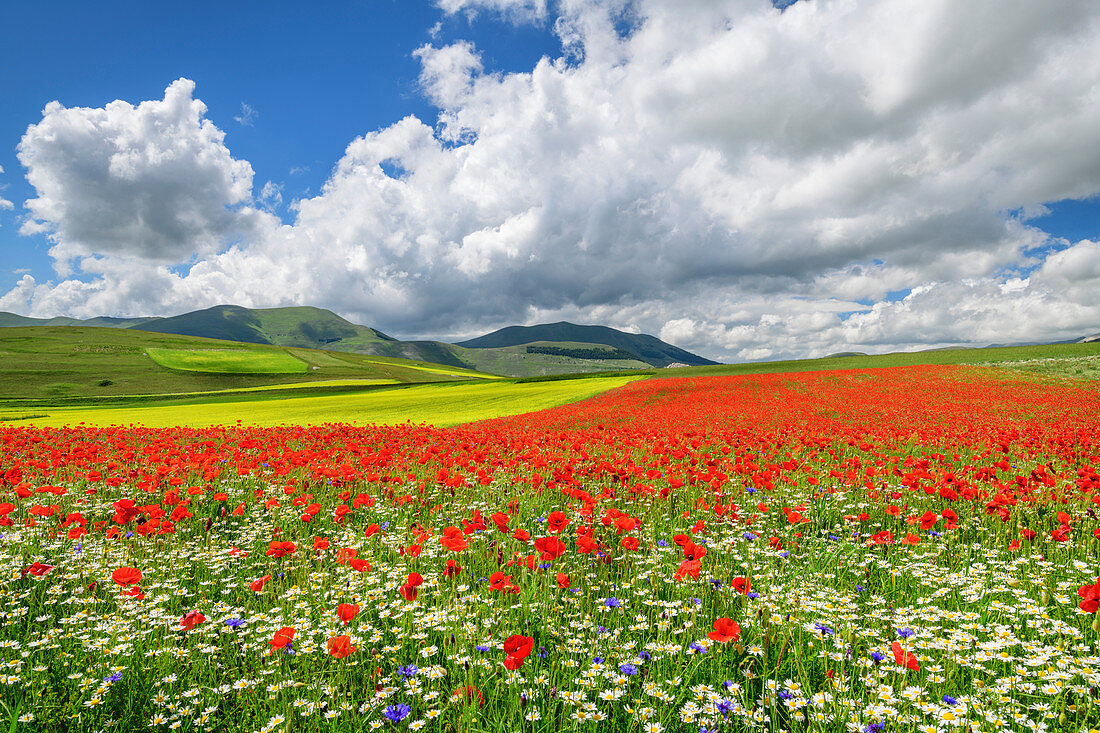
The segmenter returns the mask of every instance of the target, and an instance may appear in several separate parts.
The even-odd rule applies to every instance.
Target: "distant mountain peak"
[[[711,365],[715,362],[669,344],[652,335],[630,333],[602,325],[577,325],[564,320],[554,323],[525,326],[509,326],[480,337],[457,343],[461,347],[475,349],[499,348],[543,342],[567,342],[581,344],[601,345],[633,354],[638,360],[659,368],[675,363],[691,365]]]

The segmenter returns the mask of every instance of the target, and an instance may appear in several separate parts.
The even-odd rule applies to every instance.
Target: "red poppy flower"
[[[192,610],[183,616],[180,620],[180,625],[185,631],[189,631],[199,624],[204,623],[207,619],[202,613],[197,610]]]
[[[518,593],[519,589],[513,582],[511,576],[506,575],[499,571],[490,575],[490,591],[498,591],[504,593]]]
[[[330,655],[337,659],[342,659],[357,651],[357,647],[352,646],[350,636],[346,635],[341,635],[328,639],[327,646]]]
[[[684,557],[688,560],[698,560],[705,556],[707,552],[705,547],[698,545],[693,542],[689,542],[683,546]]]
[[[557,573],[556,578],[556,584],[558,588],[562,589],[566,589],[570,587],[570,580],[569,576],[564,573]]]
[[[892,645],[892,650],[896,663],[901,666],[913,671],[919,671],[919,664],[916,656],[904,649],[899,642],[895,641]]]
[[[272,557],[280,558],[288,554],[293,554],[297,548],[293,542],[287,541],[283,542],[273,541],[269,543],[269,548],[265,554]]]
[[[330,545],[330,541],[326,538],[319,537],[315,537],[313,545],[313,549],[321,550],[327,549]]]
[[[592,538],[587,536],[579,536],[576,540],[577,551],[581,554],[590,554],[594,553],[598,550],[599,546],[598,542]]]
[[[634,551],[638,549],[639,545],[637,538],[630,536],[626,536],[619,541],[622,548],[629,551]]]
[[[726,643],[730,641],[739,639],[741,628],[736,622],[729,618],[723,617],[713,622],[713,630],[708,635],[709,638],[719,643]]]
[[[920,544],[921,540],[919,536],[911,533],[907,533],[906,537],[900,541],[901,544],[910,545],[916,545]]]
[[[683,560],[677,570],[674,577],[677,581],[689,576],[694,579],[698,579],[701,568],[701,562],[698,560]]]
[[[521,528],[517,528],[513,534],[513,537],[518,540],[525,542],[530,539],[530,533],[525,530]]]
[[[503,646],[506,656],[504,664],[507,669],[512,670],[518,669],[529,654],[533,648],[534,641],[532,637],[517,635],[512,635],[506,639]]]
[[[272,575],[266,575],[253,581],[249,584],[250,590],[258,593],[262,591],[265,584],[272,579]]]
[[[413,558],[418,557],[421,552],[421,546],[417,544],[414,544],[407,547],[404,552],[408,556]]]
[[[1100,577],[1098,577],[1095,584],[1079,586],[1078,595],[1083,599],[1079,604],[1079,608],[1086,613],[1096,613],[1100,605]]]
[[[336,615],[342,620],[345,625],[348,625],[351,619],[355,617],[360,612],[360,606],[356,604],[343,603],[338,605],[336,612]]]
[[[414,572],[409,574],[407,581],[399,590],[400,595],[408,601],[413,601],[417,598],[418,592],[418,588],[423,582],[423,577],[419,574]]]
[[[295,635],[295,629],[292,627],[283,627],[275,633],[273,639],[268,643],[272,648],[271,652],[288,647],[292,642]]]
[[[544,561],[551,561],[559,557],[566,552],[567,547],[558,537],[548,537],[536,539],[534,543],[535,549],[541,553],[541,559]]]
[[[458,576],[461,572],[461,564],[453,559],[449,559],[446,564],[444,571],[445,577],[452,578]]]
[[[47,565],[36,561],[26,568],[22,569],[20,573],[20,578],[22,578],[29,574],[36,577],[41,577],[47,574],[51,570],[56,566]]]
[[[749,592],[751,585],[750,581],[741,575],[732,579],[731,585],[735,591],[743,595]]]
[[[570,522],[567,516],[561,511],[553,511],[547,518],[548,529],[549,528],[551,532],[561,532]]]
[[[621,534],[623,532],[633,530],[637,524],[637,520],[628,516],[622,516],[614,519],[614,525],[617,533]]]
[[[126,586],[135,584],[139,582],[143,579],[143,574],[139,569],[130,567],[122,567],[115,570],[112,575],[114,582],[122,586]]]
[[[377,523],[372,523],[365,529],[364,534],[365,537],[370,537],[380,531],[380,527]]]

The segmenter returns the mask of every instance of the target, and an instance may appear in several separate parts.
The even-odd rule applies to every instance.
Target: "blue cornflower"
[[[746,540],[750,540],[749,541],[757,539],[757,535],[751,532],[747,532],[744,536]]]
[[[706,653],[706,649],[697,643],[693,643],[689,646],[689,650],[701,655]]]
[[[618,608],[623,604],[620,600],[614,597],[609,597],[604,600],[604,606],[611,608]]]
[[[405,679],[409,679],[413,677],[418,673],[419,669],[415,664],[410,664],[406,666],[398,668],[397,672]]]
[[[668,541],[662,540],[657,540],[657,545],[661,547],[668,547],[669,545]]]
[[[408,705],[402,704],[396,704],[387,707],[383,714],[386,718],[395,723],[400,722],[410,714],[411,709]]]
[[[778,552],[779,557],[785,558],[789,558],[790,552],[785,550],[779,553]]]
[[[728,716],[732,712],[733,706],[732,701],[723,699],[716,702],[716,707],[720,713],[724,716]]]
[[[756,491],[755,487],[748,487],[747,490],[748,493],[751,494],[755,493]]]
[[[486,652],[490,651],[490,646],[482,644],[475,647],[476,650],[480,652]]]
[[[119,681],[122,677],[122,672],[117,672],[104,678],[103,682],[115,682]]]
[[[817,621],[814,625],[814,629],[821,632],[824,635],[835,635],[835,631],[825,624]]]
[[[386,530],[390,526],[390,522],[383,522],[380,526],[381,531],[382,530]]]
[[[756,592],[749,592],[746,597],[750,599],[756,599],[760,598],[760,594]]]
[[[538,652],[539,656],[544,659],[548,657],[549,653],[545,646],[540,646]]]
[[[887,658],[876,650],[871,653],[871,657],[876,663],[884,661]]]
[[[132,538],[134,535],[135,534],[131,531],[128,531],[125,535],[124,537],[128,539],[128,538]]]
[[[236,628],[241,626],[245,624],[244,620],[240,618],[232,618],[225,621],[226,625],[232,628]]]
[[[692,603],[697,606],[701,605],[701,599],[693,597],[688,599]]]
[[[929,534],[934,537],[938,537],[937,538],[942,536],[940,532],[934,531],[929,531]]]
[[[648,652],[644,651],[638,651],[637,658],[642,661],[650,661],[652,658]]]
[[[899,637],[903,639],[907,639],[913,635],[913,631],[908,628],[897,628],[896,631]]]
[[[953,706],[957,704],[957,700],[951,696],[945,695],[942,697],[944,703]]]
[[[779,697],[784,700],[788,700],[793,699],[794,695],[788,691],[784,689],[779,691]]]
[[[857,584],[856,588],[857,592],[862,594],[862,593],[866,592],[866,589],[861,585]]]
[[[870,723],[865,728],[865,733],[882,733],[885,727],[884,723]]]
[[[608,633],[608,629],[606,627],[602,626],[597,626],[597,632],[600,634],[604,634]]]
[[[539,569],[546,569],[551,567],[551,563],[547,562],[543,563],[539,563],[538,566]]]
[[[604,660],[604,658],[599,656],[597,656],[592,659],[592,663],[595,664],[603,664]]]
[[[626,663],[621,664],[619,668],[622,673],[627,676],[634,676],[638,674],[638,667],[632,664]]]

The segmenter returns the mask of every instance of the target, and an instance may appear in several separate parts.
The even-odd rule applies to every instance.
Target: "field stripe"
[[[35,412],[48,413],[45,417],[7,421],[8,425],[59,426],[66,425],[142,425],[152,427],[186,426],[197,427],[240,422],[246,425],[317,424],[338,422],[356,424],[396,424],[408,421],[445,426],[535,411],[585,399],[640,379],[637,375],[523,383],[504,383],[494,382],[433,384],[381,389],[366,393],[268,399],[206,401],[188,404],[115,407],[36,408]]]

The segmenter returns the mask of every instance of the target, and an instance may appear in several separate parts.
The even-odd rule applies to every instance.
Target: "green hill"
[[[317,349],[431,363],[455,369],[470,370],[505,376],[522,377],[596,372],[611,369],[635,369],[681,361],[688,364],[712,364],[650,337],[638,337],[609,329],[605,331],[636,339],[646,338],[683,355],[684,359],[660,360],[637,358],[638,349],[621,349],[611,358],[616,346],[597,342],[567,341],[557,338],[532,343],[543,344],[544,351],[526,349],[527,343],[491,348],[467,348],[462,345],[433,341],[399,341],[375,329],[352,323],[328,310],[308,306],[254,309],[230,305],[223,305],[170,317],[113,318],[99,317],[83,321],[64,317],[41,319],[0,312],[0,327],[19,327],[98,326],[106,328],[205,338],[255,344]],[[556,352],[546,354],[544,349],[558,347]],[[594,347],[609,353],[590,353]],[[572,349],[572,353],[562,353],[561,348]]]
[[[371,328],[354,324],[328,310],[308,306],[260,309],[253,309],[230,305],[223,305],[166,318],[149,319],[135,325],[121,327],[154,332],[222,339],[252,343],[311,348],[346,347],[394,340]]]
[[[613,348],[632,355],[638,360],[650,366],[660,368],[675,364],[694,366],[712,365],[717,363],[673,346],[653,336],[642,334],[632,334],[604,326],[578,325],[562,321],[557,323],[532,326],[510,326],[474,339],[458,343],[462,347],[471,349],[501,348],[532,344],[539,342],[564,342],[587,345],[598,344]]]
[[[285,346],[229,341],[128,329],[79,326],[32,326],[0,329],[0,402],[33,401],[99,400],[138,396],[253,389],[257,387],[337,380],[365,380],[406,383],[467,380],[490,377],[472,371],[425,362]]]

